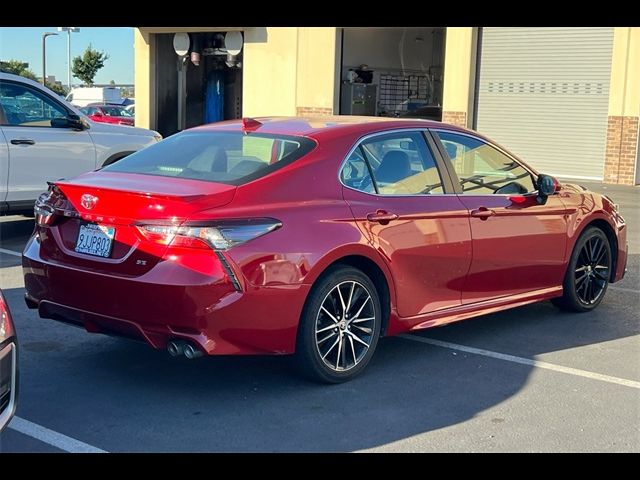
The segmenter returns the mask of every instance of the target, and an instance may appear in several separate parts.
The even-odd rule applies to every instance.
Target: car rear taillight
[[[58,187],[54,184],[50,182],[48,191],[40,195],[36,201],[34,207],[35,220],[37,225],[43,227],[51,226],[57,218],[64,217],[78,217],[79,215],[77,211]]]
[[[148,224],[138,225],[137,228],[146,239],[158,244],[194,248],[210,248],[214,250],[226,250],[234,246],[255,239],[279,228],[283,225],[278,220],[261,218],[232,221],[223,221],[212,223],[208,225],[185,225],[179,226]]]
[[[8,307],[1,293],[0,294],[0,343],[7,339],[11,337],[15,334],[11,318]]]
[[[40,226],[47,226],[51,224],[53,220],[55,215],[53,207],[49,204],[50,196],[51,191],[40,195],[36,201],[34,208],[34,212],[36,224]]]

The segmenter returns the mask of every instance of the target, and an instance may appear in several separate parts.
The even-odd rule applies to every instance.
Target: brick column
[[[635,181],[635,172],[637,156],[639,117],[631,116],[609,116],[608,121],[606,152],[604,174],[604,182],[617,184],[634,185]]]
[[[604,173],[604,183],[631,185],[635,184],[636,171],[640,166],[636,165],[638,156],[638,134],[640,111],[640,27],[615,27],[614,32],[607,132]]]
[[[333,108],[315,107],[310,107],[298,106],[296,109],[297,116],[309,116],[313,117],[318,116],[324,116],[333,115]]]
[[[452,111],[444,111],[443,113],[442,122],[451,124],[462,127],[467,127],[467,117],[466,112]]]

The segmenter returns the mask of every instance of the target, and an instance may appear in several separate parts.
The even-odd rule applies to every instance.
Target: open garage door
[[[494,139],[542,172],[564,177],[603,180],[613,39],[613,28],[538,28],[515,28],[485,27],[481,32],[479,59],[479,77],[476,94],[476,130]]]
[[[341,80],[340,87],[340,104],[339,113],[343,115],[359,115],[422,118],[440,120],[442,116],[442,101],[444,66],[445,27],[409,27],[359,28],[342,28]]]

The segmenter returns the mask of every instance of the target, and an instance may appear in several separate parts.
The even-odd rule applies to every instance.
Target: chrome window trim
[[[345,188],[360,193],[377,197],[392,198],[403,198],[420,197],[420,198],[436,196],[450,196],[458,194],[443,193],[425,194],[389,195],[376,193],[372,193],[359,190],[344,184],[341,179],[341,173],[348,159],[363,142],[371,138],[384,135],[398,133],[418,133],[424,137],[425,133],[429,129],[425,126],[424,128],[411,127],[394,129],[370,133],[358,138],[347,154],[341,162],[338,169],[337,175],[339,183]],[[428,141],[424,139],[426,145],[432,155],[436,161],[436,168],[442,181],[443,173],[449,174],[447,172],[441,172],[437,161],[433,152],[431,152]],[[371,181],[375,182],[374,177]]]
[[[0,431],[6,426],[15,413],[16,407],[16,396],[17,362],[17,350],[14,343],[10,343],[0,351],[0,361],[2,361],[5,357],[10,356],[11,366],[11,387],[9,403],[6,409],[0,415]]]

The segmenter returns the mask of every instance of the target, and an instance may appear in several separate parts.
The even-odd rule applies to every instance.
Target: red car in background
[[[38,309],[40,316],[86,327],[87,331],[115,334],[143,340],[174,355],[295,354],[295,364],[305,375],[323,382],[342,382],[360,373],[370,361],[379,337],[443,324],[548,299],[564,309],[585,313],[599,306],[610,283],[624,277],[627,254],[626,225],[610,198],[541,174],[492,141],[472,131],[433,121],[343,116],[319,118],[270,118],[223,122],[181,132],[106,167],[69,180],[56,181],[35,205],[36,228],[23,253],[27,306]]]
[[[79,109],[92,120],[98,122],[134,126],[134,118],[130,111],[128,111],[124,106],[105,104],[91,104],[85,107]]]

